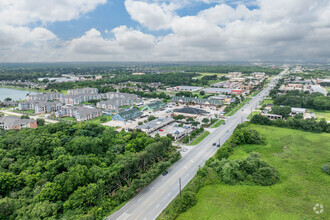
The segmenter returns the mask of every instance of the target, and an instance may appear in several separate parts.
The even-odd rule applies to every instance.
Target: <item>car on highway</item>
[[[213,146],[216,146],[216,143],[213,143]]]
[[[168,171],[167,170],[163,172],[162,175],[164,176],[168,174]]]

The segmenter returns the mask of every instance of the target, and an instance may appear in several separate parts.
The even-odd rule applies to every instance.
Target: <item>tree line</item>
[[[277,105],[283,105],[292,107],[296,107],[309,108],[319,110],[330,110],[330,97],[324,95],[320,93],[316,93],[300,92],[296,90],[292,91],[288,91],[287,93],[275,98],[274,100],[274,104]]]
[[[279,127],[284,127],[294,129],[311,132],[315,133],[319,133],[324,132],[330,133],[330,124],[329,124],[324,120],[326,119],[322,119],[318,121],[313,118],[304,120],[298,113],[297,117],[289,118],[286,120],[282,119],[270,120],[268,117],[260,115],[254,115],[250,121],[250,122],[254,124],[267,125]]]

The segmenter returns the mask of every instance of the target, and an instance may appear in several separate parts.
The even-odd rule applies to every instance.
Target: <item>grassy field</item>
[[[95,118],[91,120],[89,120],[89,122],[98,123],[96,124],[101,124],[106,122],[111,121],[113,116],[111,115],[112,116],[108,115],[102,115],[101,117]],[[100,120],[102,119],[103,121]]]
[[[197,145],[198,144],[210,134],[210,132],[208,131],[206,131],[203,133],[190,143],[189,145]]]
[[[226,120],[220,120],[214,124],[211,128],[216,128],[222,125],[225,121]]]
[[[71,117],[63,117],[59,119],[61,119],[67,121],[76,121],[75,118]]]
[[[259,152],[262,158],[276,168],[280,174],[280,182],[272,186],[267,187],[263,186],[256,186],[240,185],[232,186],[221,183],[204,187],[197,193],[197,204],[187,211],[179,216],[178,219],[243,219],[285,219],[289,220],[294,219],[329,219],[330,208],[330,195],[329,191],[330,181],[330,176],[321,172],[321,168],[323,164],[330,163],[330,134],[316,134],[283,128],[279,128],[257,125],[249,125],[254,129],[258,130],[266,139],[266,145],[244,145],[236,149],[230,159],[238,159],[246,157],[252,152]],[[323,213],[318,215],[313,211],[313,207],[318,203],[322,204],[324,208]]]
[[[260,103],[261,107],[263,104],[273,104],[274,100],[270,99],[265,99]]]
[[[317,110],[311,109],[310,112],[314,112],[318,120],[319,119],[324,118],[326,121],[330,121],[330,110]]]

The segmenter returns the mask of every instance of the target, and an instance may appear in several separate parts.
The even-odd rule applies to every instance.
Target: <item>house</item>
[[[175,121],[173,118],[159,118],[154,120],[153,120],[143,124],[136,127],[136,129],[139,129],[148,134],[149,134],[162,128]]]
[[[260,115],[267,117],[271,120],[282,119],[282,116],[280,115],[275,114],[261,113]]]
[[[0,102],[0,106],[3,107],[13,107],[18,106],[18,102],[14,101],[2,101],[4,102]]]
[[[223,104],[223,102],[218,100],[207,99],[203,99],[190,97],[181,97],[175,96],[173,97],[172,98],[172,102],[184,103],[188,103],[201,105],[208,106],[218,106]]]
[[[51,92],[49,93],[43,94],[29,95],[27,96],[27,100],[30,101],[42,101],[46,102],[47,101],[58,100],[65,95],[63,93],[59,93]]]
[[[159,110],[164,108],[166,105],[165,103],[158,101],[151,103],[145,106],[140,110],[142,111],[146,111],[151,112]]]
[[[124,93],[114,92],[107,92],[109,93],[105,93],[105,98],[110,99],[117,98],[128,99],[133,101],[134,102],[138,101],[139,99],[139,97],[135,94]]]
[[[189,86],[178,86],[171,88],[167,88],[167,90],[180,91],[188,91],[192,92],[201,90],[202,88],[203,90],[203,87]]]
[[[126,121],[139,117],[141,114],[142,116],[142,112],[140,112],[138,108],[131,108],[133,109],[126,110],[122,112],[120,112],[114,115],[112,119],[113,120]]]
[[[20,117],[14,116],[3,116],[5,117],[0,117],[0,128],[5,130],[16,129],[21,130],[19,129],[26,128],[37,128],[37,121],[32,119],[21,119]]]
[[[92,88],[86,87],[88,88],[76,89],[68,90],[67,93],[67,95],[74,95],[89,94],[96,94],[98,93],[98,89],[96,88]]]
[[[76,118],[77,121],[84,121],[93,119],[101,116],[102,115],[102,111],[98,109],[90,107],[76,106],[64,106],[64,107],[56,112],[56,117],[72,117]]]
[[[115,110],[122,106],[129,105],[133,105],[134,101],[132,99],[118,98],[114,98],[107,100],[98,102],[96,106],[99,108],[101,108],[107,110]]]
[[[21,110],[32,110],[36,113],[38,114],[41,113],[47,113],[54,112],[60,109],[61,109],[62,105],[63,104],[58,101],[49,102],[39,101],[30,101],[26,102],[22,102],[18,104],[18,109]]]
[[[62,103],[59,102],[59,101],[56,101],[52,102],[43,102],[35,103],[34,105],[34,109],[33,109],[36,114],[41,113],[47,113],[54,112],[62,108]]]

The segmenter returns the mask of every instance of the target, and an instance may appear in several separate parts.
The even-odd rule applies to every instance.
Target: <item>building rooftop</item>
[[[198,115],[203,114],[208,114],[210,113],[204,110],[190,107],[186,107],[179,109],[175,109],[174,112],[182,113],[187,114],[194,114]]]

